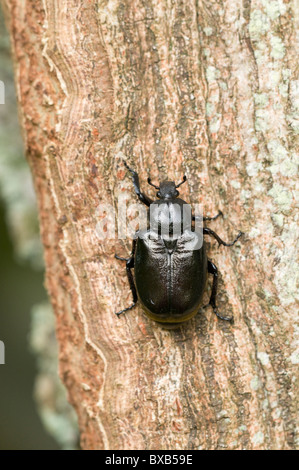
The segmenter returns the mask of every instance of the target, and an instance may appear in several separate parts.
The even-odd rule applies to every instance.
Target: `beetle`
[[[118,316],[134,308],[139,299],[146,316],[167,328],[173,328],[190,319],[198,313],[207,282],[208,274],[213,274],[213,282],[209,304],[218,318],[228,321],[233,323],[233,317],[226,316],[219,313],[216,303],[218,280],[218,270],[216,266],[207,256],[205,242],[194,229],[194,224],[198,218],[191,213],[190,222],[182,226],[183,215],[183,208],[190,205],[178,197],[180,192],[176,189],[187,180],[185,175],[179,185],[172,181],[162,181],[158,187],[148,177],[148,183],[156,189],[157,200],[150,199],[145,193],[141,192],[138,173],[132,169],[124,162],[125,166],[132,176],[133,186],[139,200],[148,207],[153,215],[145,230],[136,232],[136,236],[133,240],[131,255],[127,258],[114,255],[119,260],[125,261],[128,280],[133,299],[132,305],[116,313]],[[219,245],[233,246],[243,234],[241,230],[231,244],[224,242],[213,230],[204,226],[201,234],[214,237]],[[203,222],[215,220],[223,214],[220,210],[215,217],[202,217]],[[168,231],[163,232],[162,225],[163,218],[168,221]],[[174,230],[174,226],[179,227],[179,232]]]

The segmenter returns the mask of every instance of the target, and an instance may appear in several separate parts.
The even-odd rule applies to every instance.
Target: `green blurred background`
[[[14,259],[12,245],[9,239],[5,222],[5,213],[3,207],[0,207],[0,252],[1,256],[0,273],[0,338],[5,344],[6,365],[0,365],[0,449],[56,449],[58,444],[45,431],[38,415],[33,397],[34,378],[37,371],[36,360],[29,350],[28,343],[30,324],[30,312],[34,303],[44,300],[46,296],[42,283],[43,274],[34,271],[27,266],[21,266]]]
[[[5,344],[5,365],[0,365],[0,450],[43,449],[77,449],[78,434],[75,415],[66,399],[66,393],[57,375],[57,347],[54,328],[54,317],[43,284],[43,266],[42,249],[39,237],[36,204],[29,168],[24,157],[18,119],[9,42],[0,8],[0,80],[5,84],[5,104],[0,104],[0,338]]]

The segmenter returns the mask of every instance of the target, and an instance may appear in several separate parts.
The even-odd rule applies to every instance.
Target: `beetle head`
[[[158,190],[157,195],[157,197],[161,199],[173,199],[177,197],[178,197],[179,193],[176,188],[176,186],[174,182],[170,181],[165,181],[160,184],[159,192]]]
[[[173,199],[179,196],[179,191],[178,193],[177,188],[183,184],[186,180],[186,176],[184,176],[182,182],[176,185],[175,182],[171,181],[165,181],[161,182],[160,187],[157,186],[152,183],[150,178],[148,178],[148,182],[151,186],[155,187],[158,191],[156,195],[160,199]]]

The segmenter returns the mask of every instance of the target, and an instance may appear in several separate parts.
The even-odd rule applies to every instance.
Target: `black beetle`
[[[177,188],[187,180],[185,175],[183,181],[177,185],[171,181],[163,181],[158,188],[148,177],[148,183],[158,190],[157,194],[158,200],[153,201],[140,190],[139,178],[137,173],[124,162],[125,166],[131,173],[135,191],[140,201],[150,208],[161,209],[153,217],[154,224],[150,224],[142,234],[137,232],[137,238],[133,240],[131,256],[127,259],[114,255],[117,259],[126,261],[126,271],[133,298],[133,304],[117,313],[119,315],[133,308],[139,299],[146,314],[150,318],[168,328],[177,327],[181,323],[193,317],[198,312],[207,282],[208,273],[213,274],[213,284],[209,303],[212,307],[215,314],[222,320],[233,321],[233,317],[226,317],[219,313],[216,304],[216,299],[218,279],[218,269],[212,261],[207,258],[205,244],[203,237],[199,249],[188,249],[189,243],[198,241],[198,235],[191,224],[197,219],[194,214],[190,218],[190,226],[183,226],[179,236],[174,236],[174,226],[176,222],[181,223],[183,206],[190,206],[180,198]],[[226,243],[213,231],[206,227],[202,227],[202,233],[214,237],[220,245],[233,246],[242,234],[241,230],[232,243]],[[169,237],[161,235],[161,216],[169,219]],[[203,221],[216,219],[223,213],[219,212],[215,217],[202,217]],[[134,278],[132,271],[134,267]],[[172,210],[175,206],[177,210]]]

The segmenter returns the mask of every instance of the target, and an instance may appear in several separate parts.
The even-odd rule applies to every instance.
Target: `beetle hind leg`
[[[209,303],[217,317],[223,320],[233,323],[234,319],[233,316],[229,317],[221,315],[218,311],[218,309],[216,305],[216,299],[218,284],[218,269],[216,265],[210,260],[208,260],[208,272],[213,275],[213,282],[211,295]]]
[[[136,240],[134,238],[133,242],[132,251],[130,258],[124,258],[119,256],[115,254],[115,258],[124,261],[126,261],[126,268],[127,276],[129,283],[130,289],[132,293],[133,301],[132,305],[118,312],[116,312],[116,315],[119,316],[127,311],[128,311],[134,308],[138,300],[136,287],[134,281],[133,275],[131,270],[134,268],[134,257],[136,244]]]

